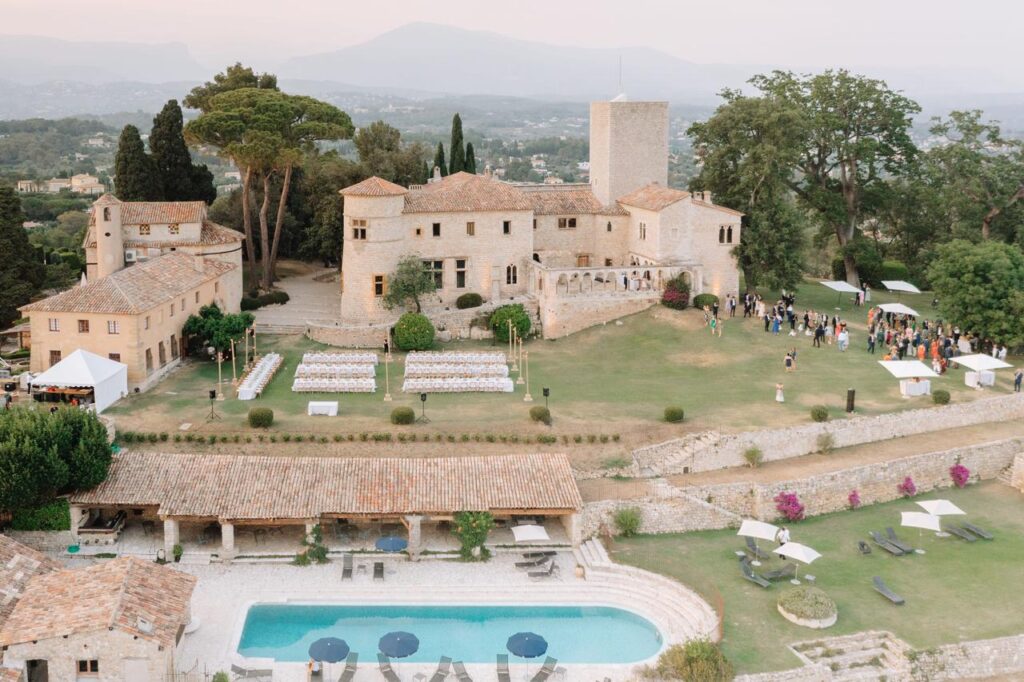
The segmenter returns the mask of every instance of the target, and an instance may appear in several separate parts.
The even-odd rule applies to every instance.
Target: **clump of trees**
[[[36,256],[35,250],[30,243],[26,231],[23,226],[25,219],[19,198],[13,188],[8,186],[0,186],[0,254],[4,254],[0,261],[0,328],[7,328],[11,322],[20,318],[19,307],[28,303],[44,283],[46,276],[46,268]]]
[[[245,332],[254,323],[254,316],[248,312],[233,314],[224,314],[215,303],[200,308],[199,314],[189,316],[183,327],[183,333],[191,350],[204,355],[204,349],[212,347],[218,352],[230,354],[232,340],[237,345],[243,341]]]

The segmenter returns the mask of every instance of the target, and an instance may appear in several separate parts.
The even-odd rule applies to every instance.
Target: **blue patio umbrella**
[[[375,544],[377,549],[386,552],[400,552],[407,548],[408,544],[407,540],[403,538],[395,536],[386,536],[378,539]]]
[[[411,633],[402,631],[398,631],[388,633],[379,640],[379,649],[381,653],[393,658],[402,658],[415,654],[419,647],[419,641],[417,637]]]
[[[333,663],[339,662],[348,656],[350,649],[349,645],[343,640],[333,637],[326,637],[314,641],[310,646],[308,652],[311,659],[315,661]]]
[[[548,644],[545,639],[536,633],[528,632],[522,632],[512,635],[507,642],[507,649],[514,655],[525,658],[534,658],[545,654],[548,648]]]

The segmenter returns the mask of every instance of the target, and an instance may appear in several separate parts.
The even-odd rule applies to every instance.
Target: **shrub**
[[[532,421],[543,423],[550,426],[552,422],[551,414],[548,408],[544,406],[537,405],[530,408],[529,415]]]
[[[689,286],[681,274],[667,283],[660,302],[667,307],[677,310],[683,310],[687,308],[689,304],[690,292]]]
[[[759,447],[753,446],[746,449],[743,454],[744,459],[750,468],[756,468],[763,462],[763,452]]]
[[[934,403],[940,405],[945,405],[949,403],[951,398],[949,391],[944,389],[940,389],[932,392],[932,398]]]
[[[816,440],[816,444],[819,452],[826,455],[831,453],[835,445],[835,439],[832,433],[825,432],[820,434],[819,434]]]
[[[151,443],[156,443],[159,439],[159,435],[156,433],[149,433],[147,436],[147,440]]]
[[[552,444],[557,443],[558,439],[557,436],[551,435],[538,435],[536,439],[538,444]]]
[[[691,640],[684,644],[676,644],[666,649],[659,657],[656,666],[645,668],[642,673],[648,679],[697,681],[704,682],[726,682],[734,678],[733,667],[716,644],[708,640]]]
[[[230,679],[228,673],[221,671],[214,674],[212,678],[211,682],[230,682]]]
[[[507,343],[509,339],[509,326],[507,322],[511,321],[520,338],[525,338],[531,328],[531,321],[522,304],[511,304],[500,307],[493,312],[489,319],[489,325],[498,341]]]
[[[811,419],[816,422],[825,422],[829,420],[829,411],[827,407],[823,405],[816,405],[811,408],[810,413]]]
[[[161,432],[159,435],[159,438],[161,442],[167,442],[170,435],[165,432]]]
[[[290,442],[292,438],[291,434],[285,433],[286,434],[282,434],[281,439],[282,437],[283,442]]]
[[[861,506],[862,502],[858,491],[855,489],[849,493],[848,498],[848,502],[851,510],[854,510]]]
[[[405,425],[412,424],[415,420],[415,413],[413,409],[409,407],[395,407],[391,413],[390,420],[392,424],[401,425]]]
[[[681,423],[684,419],[684,411],[682,407],[676,406],[669,406],[664,409],[664,421],[671,423]]]
[[[613,520],[617,529],[622,537],[633,537],[638,533],[642,518],[642,513],[639,507],[628,507],[618,509],[613,516]]]
[[[963,488],[969,482],[970,474],[970,470],[959,462],[958,462],[950,468],[950,475],[953,482],[958,488]]]
[[[272,409],[263,407],[253,407],[248,412],[248,423],[251,428],[268,428],[273,424],[274,418],[274,413]]]
[[[179,563],[183,555],[183,546],[180,544],[175,544],[172,549],[172,555],[175,563]]]
[[[800,501],[797,495],[791,492],[780,492],[774,499],[776,506],[776,510],[780,512],[787,521],[794,522],[802,520],[805,514],[805,507]]]
[[[490,512],[481,512],[463,511],[455,514],[453,520],[452,533],[460,542],[460,556],[465,560],[486,560],[491,555],[484,546],[490,531],[494,526],[494,519]]]
[[[12,512],[11,519],[11,529],[18,531],[57,531],[70,530],[70,517],[68,501],[64,498],[57,498],[50,502],[34,508],[19,509]]]
[[[701,309],[705,306],[713,307],[713,305],[719,302],[719,298],[712,294],[699,294],[693,298],[693,307]]]
[[[917,491],[916,485],[911,477],[907,476],[897,487],[899,493],[905,497],[911,497],[915,495]]]
[[[402,315],[396,324],[394,330],[395,345],[402,351],[417,351],[428,350],[433,346],[435,334],[435,328],[428,318],[423,314],[410,312]]]
[[[173,437],[173,442],[178,443],[182,442],[183,438],[181,434],[180,433],[176,433]]]
[[[479,293],[469,292],[459,296],[456,300],[456,307],[461,310],[475,308],[481,306],[483,302],[482,296]]]
[[[289,295],[285,292],[280,290],[275,290],[265,294],[253,296],[259,292],[249,292],[249,296],[244,296],[241,300],[240,307],[242,311],[254,310],[267,305],[287,303],[290,299]]]
[[[895,260],[883,260],[881,268],[881,273],[880,278],[884,280],[901,280],[908,281],[910,278],[910,272],[908,267],[902,262]]]
[[[778,606],[788,613],[803,619],[823,620],[834,616],[837,610],[835,602],[822,590],[817,587],[804,585],[784,592],[778,599]]]
[[[216,443],[217,437],[215,434],[211,434],[207,436],[207,440],[208,444],[212,445]]]

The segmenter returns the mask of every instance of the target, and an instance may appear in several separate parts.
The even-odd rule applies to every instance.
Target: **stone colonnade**
[[[692,296],[703,292],[703,268],[698,265],[674,265],[670,266],[642,265],[577,268],[551,268],[532,262],[529,267],[529,293],[536,296],[568,297],[601,294],[624,296],[649,294],[662,291],[666,283],[681,273],[689,280]]]

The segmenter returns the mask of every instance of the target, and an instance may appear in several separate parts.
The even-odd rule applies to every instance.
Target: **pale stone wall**
[[[915,652],[912,656],[912,674],[914,680],[953,680],[1002,676],[1014,676],[1024,673],[1024,634],[1000,638],[971,641],[947,645],[928,650]]]
[[[667,170],[669,123],[668,102],[604,102],[591,102],[590,111],[590,176],[595,195],[602,204],[609,205],[620,197],[638,188],[654,182],[667,186]]]
[[[593,326],[609,323],[619,318],[640,312],[657,304],[660,299],[660,292],[651,291],[628,298],[618,298],[613,295],[604,296],[600,295],[568,298],[546,297],[542,299],[540,310],[541,321],[545,338],[560,338]]]
[[[8,529],[3,532],[12,539],[22,544],[42,552],[64,552],[69,545],[75,544],[74,539],[70,531],[17,531]]]
[[[1018,455],[1015,459],[1009,475],[1009,484],[1013,487],[1022,492],[1024,492],[1024,455]]]
[[[689,200],[680,203],[684,208],[680,216],[679,231],[686,233],[689,244],[688,258],[701,263],[703,275],[702,290],[716,295],[722,298],[730,293],[739,295],[739,269],[732,251],[739,244],[741,229],[739,216],[710,207],[696,204]],[[719,243],[719,227],[732,228],[733,239],[731,243]],[[670,223],[667,227],[663,218],[662,225],[670,230],[676,227]]]
[[[627,206],[630,215],[627,235],[629,254],[643,262],[656,262],[660,261],[659,246],[659,227],[661,216],[659,212]],[[641,223],[643,224],[645,231],[641,239]]]
[[[641,498],[625,500],[603,500],[586,503],[580,517],[579,526],[582,537],[592,537],[604,528],[615,532],[614,514],[621,508],[638,508],[641,512],[640,533],[676,533],[723,528],[739,524],[740,518],[734,513],[700,499],[684,490],[663,484],[652,495]]]
[[[49,682],[76,682],[82,679],[98,682],[125,682],[124,661],[134,659],[146,660],[150,682],[161,682],[173,669],[174,650],[161,650],[156,642],[135,637],[119,631],[108,631],[105,624],[99,623],[95,632],[84,633],[9,646],[4,654],[4,662],[9,666],[16,666],[29,660],[47,660]],[[97,677],[79,678],[77,670],[77,660],[99,660],[99,671]]]

